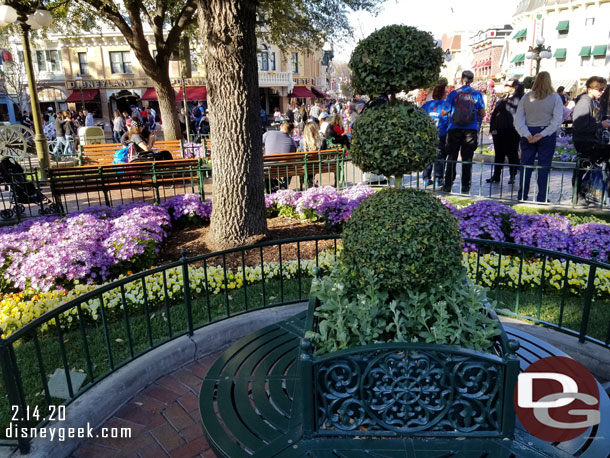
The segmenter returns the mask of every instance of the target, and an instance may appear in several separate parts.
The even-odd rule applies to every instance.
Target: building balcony
[[[259,87],[287,87],[292,88],[293,84],[293,74],[289,72],[258,71],[259,79]]]
[[[53,72],[49,71],[40,71],[37,75],[37,79],[39,80],[50,81],[61,81],[65,80],[65,74],[63,70]]]

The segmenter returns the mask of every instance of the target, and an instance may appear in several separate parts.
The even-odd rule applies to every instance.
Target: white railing
[[[259,71],[259,87],[292,87],[293,83],[292,76],[293,74],[290,72],[273,72]]]

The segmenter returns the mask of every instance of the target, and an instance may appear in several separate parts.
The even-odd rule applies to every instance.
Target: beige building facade
[[[114,110],[129,111],[130,105],[152,106],[160,114],[151,79],[145,74],[135,56],[120,33],[108,27],[96,33],[83,32],[77,36],[50,32],[44,41],[33,43],[32,52],[41,106],[44,112],[51,106],[55,110],[71,109],[78,110],[84,108],[95,113],[96,117],[107,121],[111,119]],[[259,43],[257,56],[261,105],[267,114],[272,114],[275,108],[285,111],[294,99],[311,104],[313,99],[323,96],[327,89],[325,69],[322,65],[322,51],[309,54],[295,50],[282,51],[274,45]],[[170,62],[170,76],[178,97],[177,106],[182,106],[182,88],[184,87],[189,108],[199,100],[206,101],[205,76],[203,70],[192,57],[189,78],[181,78],[180,63],[176,61]],[[13,52],[17,59],[23,59],[20,42],[16,36],[12,42]],[[149,43],[155,43],[151,32]],[[152,44],[151,52],[154,56],[155,48]]]

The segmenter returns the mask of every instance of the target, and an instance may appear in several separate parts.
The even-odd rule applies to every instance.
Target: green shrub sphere
[[[461,267],[463,244],[457,221],[440,201],[430,193],[411,189],[386,188],[366,198],[356,209],[346,223],[343,234],[343,245],[342,260],[357,286],[366,286],[367,271],[375,273],[376,289],[386,290],[393,296],[411,290],[424,291],[431,286],[459,274]]]
[[[357,118],[353,128],[352,139],[352,146],[350,152],[353,162],[364,171],[387,176],[396,176],[422,170],[434,160],[437,155],[438,139],[438,131],[434,123],[426,113],[413,104],[398,101],[375,106],[367,109]]]
[[[365,94],[372,96],[394,94],[403,91],[407,92],[419,88],[429,87],[438,78],[443,59],[443,53],[430,33],[421,31],[414,27],[399,25],[391,25],[374,32],[365,39],[360,41],[352,54],[349,64],[352,71],[351,83],[356,93]]]

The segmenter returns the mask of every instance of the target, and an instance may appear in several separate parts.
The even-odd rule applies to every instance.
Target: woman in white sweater
[[[514,123],[515,128],[521,137],[521,169],[518,199],[527,200],[534,161],[538,159],[537,181],[538,191],[536,198],[537,202],[545,202],[547,198],[548,177],[556,144],[556,133],[563,120],[563,104],[560,96],[554,92],[550,76],[548,72],[543,71],[538,74],[533,85],[532,90],[521,99],[518,105]]]

